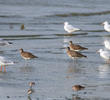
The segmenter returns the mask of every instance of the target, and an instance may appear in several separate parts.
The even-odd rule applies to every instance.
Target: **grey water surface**
[[[106,20],[110,22],[110,0],[0,0],[0,38],[2,38],[13,43],[12,45],[4,46],[0,46],[0,56],[4,56],[14,61],[15,63],[14,65],[6,66],[7,73],[0,72],[0,100],[59,100],[110,100],[110,65],[105,63],[105,62],[96,52],[99,48],[104,48],[103,41],[106,39],[110,39],[110,33],[104,31],[103,26],[99,25]],[[87,58],[78,59],[77,62],[69,58],[66,53],[65,47],[67,47],[70,40],[71,40],[75,43],[79,44],[88,48],[88,50],[81,52],[87,56]],[[72,24],[72,25],[81,29],[81,31],[75,32],[71,35],[64,31],[63,24],[66,20],[67,21]],[[39,58],[34,59],[26,61],[21,58],[19,51],[20,48],[30,52],[39,57]],[[29,87],[28,84],[30,81],[34,81],[37,84],[33,87],[35,92],[29,96],[27,95],[27,91]],[[79,91],[78,94],[72,91],[72,85],[79,84],[85,86],[85,90]],[[24,30],[21,30],[20,27],[23,23],[25,27]]]

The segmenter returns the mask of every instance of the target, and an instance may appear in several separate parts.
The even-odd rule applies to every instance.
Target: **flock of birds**
[[[84,55],[79,52],[80,51],[84,50],[88,50],[88,48],[80,46],[81,45],[73,44],[72,41],[69,41],[69,47],[66,48],[67,55],[72,58],[75,59],[85,57],[85,58],[88,57]],[[104,60],[107,62],[105,63],[110,63],[110,41],[108,40],[104,40],[104,45],[106,49],[104,50],[105,49],[100,49],[97,51],[100,55],[103,59],[104,57]],[[64,25],[64,30],[71,34],[73,32],[81,30],[78,28],[76,28],[71,25],[67,22],[65,22]],[[85,87],[80,85],[74,85],[73,87],[72,85],[72,90],[77,91],[83,90]],[[110,26],[108,22],[106,21],[101,24],[104,25],[104,27],[105,31],[110,32]]]
[[[66,48],[66,49],[68,56],[75,59],[75,58],[88,57],[84,55],[79,52],[79,51],[83,50],[87,50],[89,49],[76,44],[73,44],[72,41],[69,41],[69,47]],[[110,51],[107,51],[110,50],[110,41],[109,40],[105,40],[104,43],[104,45],[107,50],[102,49],[100,49],[96,52],[99,52],[101,57],[105,59],[104,60],[108,63],[110,63]],[[65,22],[64,25],[64,30],[68,32],[69,33],[76,32],[74,31],[78,31],[81,29],[77,28],[76,28],[71,25],[67,22]],[[104,25],[104,27],[105,31],[110,32],[110,26],[108,22],[106,21],[101,24]]]
[[[84,50],[88,50],[88,48],[81,46],[77,44],[73,44],[72,41],[69,41],[69,47],[66,48],[67,55],[72,58],[77,59],[75,58],[79,58],[86,57],[84,58],[88,57],[84,55],[79,52],[80,51]],[[28,60],[26,59],[38,58],[38,57],[29,52],[25,51],[21,48],[19,51],[20,51],[20,54],[22,58]],[[4,66],[4,72],[6,72],[6,70],[5,66],[8,65],[14,64],[14,62],[9,60],[2,56],[0,56],[0,61],[1,69],[0,71],[2,71],[2,66]],[[72,32],[79,31],[81,30],[78,28],[76,28],[71,25],[67,22],[64,22],[64,30],[69,33],[72,34]],[[108,64],[110,61],[110,52],[106,50],[100,49],[96,52],[99,52],[101,57],[105,59]],[[78,91],[83,89],[86,87],[79,85],[75,85],[71,88],[75,91]],[[106,21],[102,23],[104,26],[105,31],[110,32],[110,26],[108,22]],[[106,47],[109,51],[110,49],[110,41],[106,40],[104,41],[105,49]],[[0,45],[8,45],[13,43],[9,42],[8,42],[1,39],[0,41]],[[28,93],[32,92],[32,90],[31,88],[28,92]],[[24,30],[24,26],[25,25],[21,26]]]

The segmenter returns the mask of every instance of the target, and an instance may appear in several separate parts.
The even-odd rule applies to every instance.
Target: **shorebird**
[[[108,64],[110,61],[110,52],[106,51],[102,50],[104,49],[100,49],[96,52],[99,52],[101,57],[105,59]]]
[[[109,50],[110,50],[110,41],[106,40],[104,42],[105,47]]]
[[[30,89],[31,88],[32,88],[33,85],[35,85],[35,82],[29,82]]]
[[[76,28],[71,25],[67,22],[64,22],[64,30],[68,32],[69,33],[76,32],[74,31],[79,31],[81,29],[77,28]]]
[[[69,44],[70,50],[79,51],[84,50],[86,50],[89,49],[76,44],[73,44],[72,41],[69,41]]]
[[[110,26],[108,22],[106,21],[104,22],[100,25],[104,25],[104,27],[105,31],[110,32]]]
[[[73,58],[77,58],[88,57],[76,51],[69,50],[71,49],[68,47],[67,46],[66,51],[69,57]]]
[[[35,91],[32,89],[28,89],[27,94],[29,95],[33,93]]]
[[[7,65],[11,65],[15,63],[13,62],[12,61],[7,59],[4,57],[0,56],[0,60],[1,70],[0,71],[2,71],[2,66],[4,66],[4,73],[5,71],[6,73],[6,69],[5,66]]]
[[[38,57],[29,52],[24,51],[21,47],[20,51],[21,57],[27,60],[27,59],[38,58]]]
[[[20,28],[22,30],[24,30],[25,27],[23,23]]]
[[[72,85],[72,90],[75,91],[79,91],[84,89],[86,87],[79,85],[74,85],[73,87]]]

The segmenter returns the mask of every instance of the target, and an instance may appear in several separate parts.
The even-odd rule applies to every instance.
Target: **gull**
[[[110,32],[110,26],[108,22],[106,21],[101,24],[104,25],[104,27],[105,31]]]
[[[109,50],[110,50],[110,41],[106,40],[104,42],[105,47]]]
[[[96,52],[99,52],[101,57],[104,58],[107,63],[109,63],[110,61],[110,52],[106,51],[102,49],[100,49]]]
[[[86,50],[89,49],[76,44],[73,44],[72,41],[69,41],[69,44],[70,50],[79,51],[84,50]]]
[[[14,62],[2,56],[0,56],[0,60],[1,70],[0,71],[2,71],[2,66],[4,66],[4,72],[6,72],[5,64],[6,65],[10,65],[14,64]]]
[[[9,45],[13,43],[11,42],[5,41],[4,39],[0,38],[0,46]]]
[[[77,28],[76,28],[71,25],[67,22],[64,22],[64,30],[68,32],[69,33],[76,32],[74,31],[79,31],[81,29]]]

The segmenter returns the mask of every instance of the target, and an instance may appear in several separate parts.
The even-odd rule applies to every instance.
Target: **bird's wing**
[[[106,57],[110,58],[110,52],[106,51],[103,52],[103,53]]]
[[[73,30],[75,28],[71,25],[67,25],[67,27],[69,30]]]
[[[74,51],[70,51],[71,55],[71,56],[76,57],[86,57],[86,56],[78,52]]]
[[[109,30],[110,29],[110,25],[108,25]]]
[[[26,51],[24,56],[28,58],[29,57],[34,58],[38,56],[34,56],[32,53],[28,52],[27,53]]]
[[[78,49],[88,49],[79,45],[74,44],[70,46],[72,47],[72,48],[77,50]]]
[[[67,25],[68,30],[81,30],[78,28],[76,28],[71,25]]]

